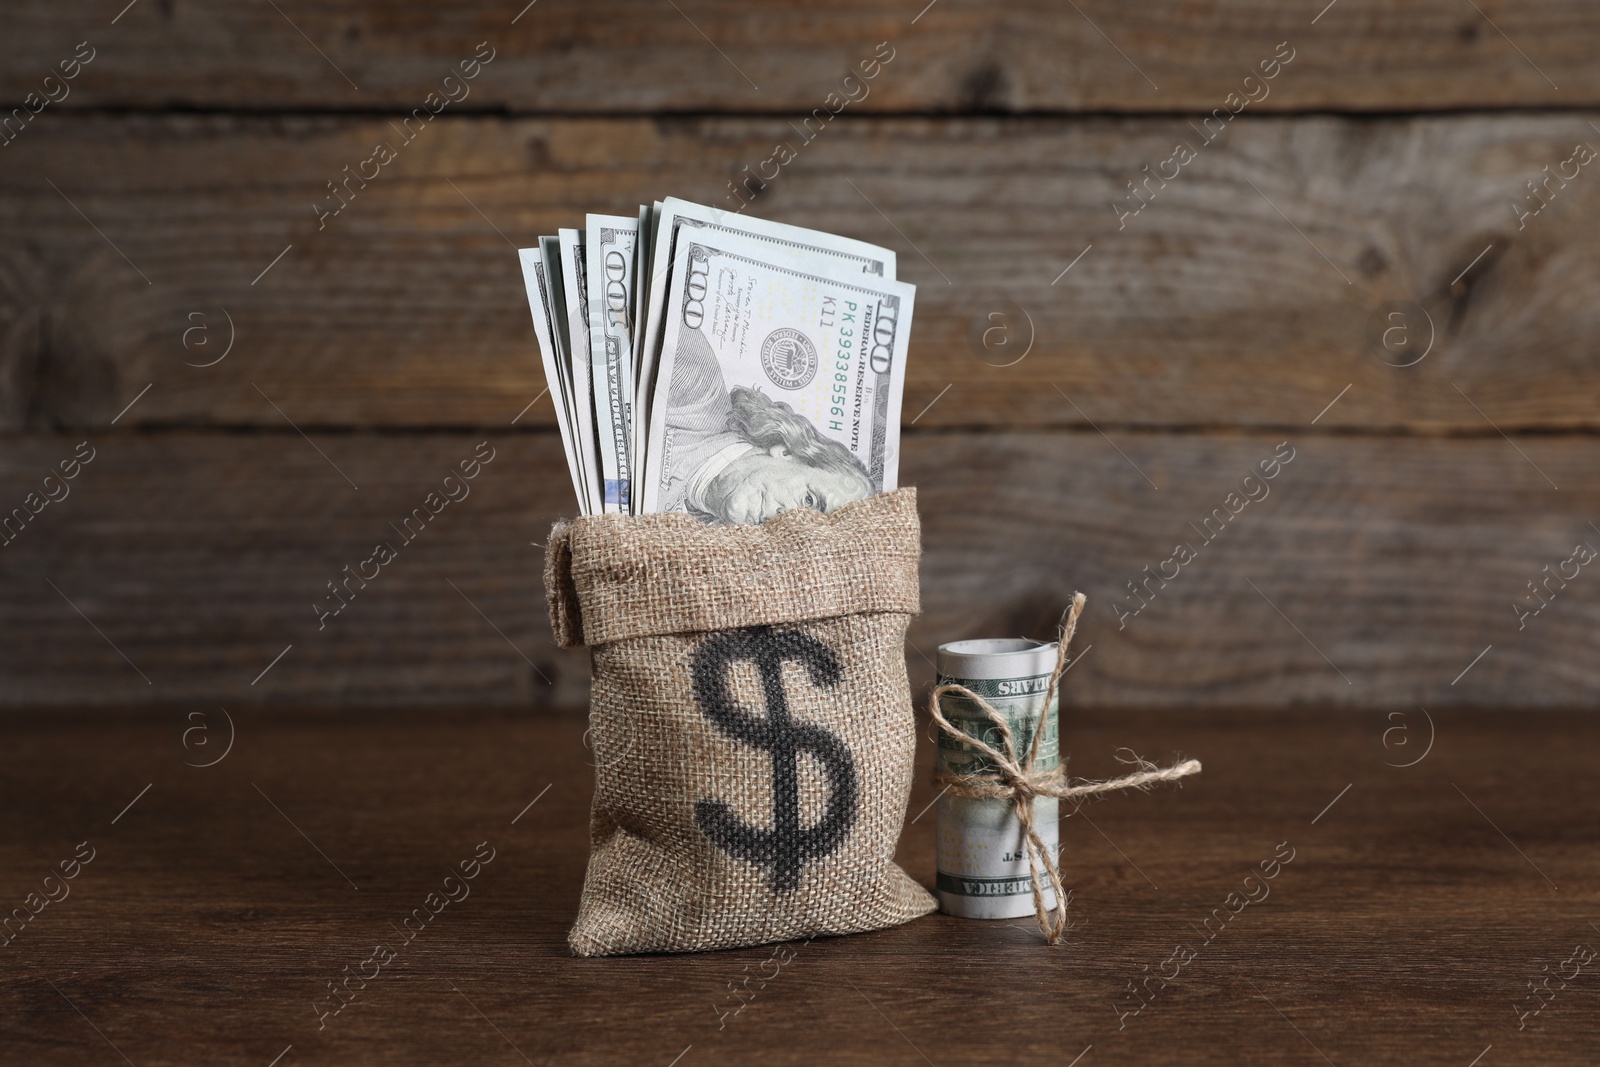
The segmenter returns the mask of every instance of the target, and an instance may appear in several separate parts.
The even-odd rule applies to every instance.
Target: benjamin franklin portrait
[[[663,510],[682,510],[711,523],[759,523],[790,507],[828,511],[873,493],[865,468],[845,446],[822,435],[808,419],[753,388],[727,387],[715,354],[701,331],[686,329],[680,334],[667,401],[665,461],[659,506]]]

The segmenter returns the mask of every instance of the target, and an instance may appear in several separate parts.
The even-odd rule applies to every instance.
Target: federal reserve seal
[[[761,364],[767,376],[778,387],[787,390],[795,390],[807,386],[814,378],[818,365],[816,349],[810,340],[800,331],[790,328],[781,328],[772,332],[763,343],[761,351]]]

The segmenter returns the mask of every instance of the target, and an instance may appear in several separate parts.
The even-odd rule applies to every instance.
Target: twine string
[[[1013,733],[1005,716],[982,696],[955,682],[935,686],[929,702],[930,717],[944,732],[986,759],[992,769],[966,775],[937,770],[933,782],[949,795],[967,799],[1004,800],[1011,804],[1021,829],[1028,857],[1031,893],[1039,928],[1047,943],[1057,945],[1066,931],[1068,900],[1056,856],[1050,854],[1034,822],[1034,800],[1041,798],[1077,800],[1100,794],[1129,789],[1146,790],[1161,782],[1175,781],[1202,771],[1199,760],[1187,759],[1162,769],[1132,753],[1118,760],[1140,766],[1137,772],[1111,779],[1071,781],[1060,765],[1043,771],[1034,769],[1047,723],[1048,710],[1058,694],[1061,677],[1067,666],[1068,649],[1087,598],[1081,592],[1075,593],[1058,639],[1056,664],[1051,674],[1040,715],[1025,757],[1018,758]],[[957,695],[973,703],[992,722],[1000,744],[992,744],[957,727],[946,718],[938,705],[945,694]],[[1056,906],[1053,917],[1044,900],[1045,881],[1055,895]]]

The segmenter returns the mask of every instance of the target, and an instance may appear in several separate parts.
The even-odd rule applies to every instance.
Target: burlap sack
[[[908,618],[919,610],[919,528],[913,489],[857,501],[832,513],[790,510],[761,525],[707,526],[684,514],[590,517],[556,525],[547,545],[545,580],[554,632],[562,645],[588,644],[592,651],[591,739],[596,769],[590,856],[579,914],[568,943],[578,956],[705,950],[884,928],[935,910],[934,898],[892,862],[912,783],[915,731],[903,650]]]

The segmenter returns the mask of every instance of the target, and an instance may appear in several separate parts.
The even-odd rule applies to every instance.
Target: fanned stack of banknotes
[[[897,280],[894,252],[865,242],[671,199],[640,207],[637,217],[588,214],[583,229],[564,229],[519,253],[539,347],[581,514],[685,512],[709,523],[756,523],[789,508],[833,509],[845,503],[897,487],[901,404],[915,287]]]

